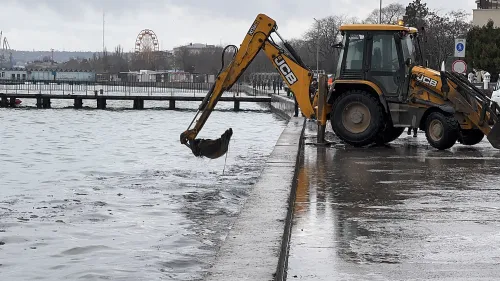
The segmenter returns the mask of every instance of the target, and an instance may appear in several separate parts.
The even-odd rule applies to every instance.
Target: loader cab
[[[370,86],[381,92],[388,101],[396,101],[400,100],[407,95],[409,78],[409,69],[416,59],[416,47],[415,49],[416,30],[402,26],[394,25],[360,24],[354,24],[352,25],[345,25],[340,28],[343,38],[343,42],[339,45],[341,49],[339,60],[336,73],[336,79],[339,83],[362,84]]]

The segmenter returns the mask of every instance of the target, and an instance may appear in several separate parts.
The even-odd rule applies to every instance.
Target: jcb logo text
[[[433,87],[437,87],[438,83],[437,81],[428,77],[421,75],[417,77],[417,81],[421,82],[422,83],[427,84]]]
[[[255,21],[251,27],[248,32],[249,35],[253,35],[259,23],[259,21]]]
[[[277,65],[279,70],[284,77],[285,77],[288,82],[290,86],[294,84],[298,80],[296,76],[283,58],[282,56],[277,56],[274,60],[275,64]]]

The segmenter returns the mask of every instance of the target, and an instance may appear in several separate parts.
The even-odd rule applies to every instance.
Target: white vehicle
[[[500,79],[498,79],[496,84],[494,88],[494,90],[492,94],[491,100],[495,102],[500,105]]]

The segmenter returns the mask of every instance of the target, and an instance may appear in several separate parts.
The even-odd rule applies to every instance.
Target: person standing
[[[408,127],[407,135],[411,135],[411,132],[413,128],[413,137],[417,137],[417,132],[418,128],[416,128]]]
[[[318,88],[318,82],[316,78],[313,78],[313,79],[310,86],[309,90],[310,100],[312,101],[316,92]]]

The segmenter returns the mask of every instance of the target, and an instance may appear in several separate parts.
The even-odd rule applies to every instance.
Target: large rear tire
[[[426,137],[430,145],[437,149],[444,150],[450,148],[455,144],[459,137],[459,125],[455,118],[450,115],[446,115],[440,112],[433,112],[426,118],[426,125],[425,129]]]
[[[344,93],[336,100],[332,108],[331,119],[332,128],[336,135],[343,141],[351,145],[359,147],[373,143],[384,126],[384,116],[382,107],[378,99],[366,91],[358,90],[352,90]]]
[[[470,129],[468,130],[461,130],[459,141],[461,143],[464,145],[474,145],[479,143],[484,138],[484,134],[481,130],[477,129]]]
[[[385,129],[378,135],[375,141],[378,144],[384,144],[389,143],[395,140],[405,131],[405,127],[395,127],[394,128],[392,124],[387,124]]]

